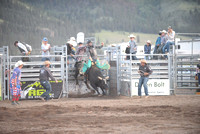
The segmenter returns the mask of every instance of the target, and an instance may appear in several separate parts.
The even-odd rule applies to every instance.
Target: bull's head
[[[103,78],[99,76],[98,77],[99,81],[100,79],[101,84],[101,88],[107,90],[108,90],[108,86],[107,81],[109,78],[109,76],[108,76],[104,78]]]

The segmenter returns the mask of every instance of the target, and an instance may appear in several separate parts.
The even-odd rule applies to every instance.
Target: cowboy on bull
[[[96,49],[101,49],[104,45],[104,43],[100,43],[102,44],[98,46],[95,46],[93,45],[91,40],[88,40],[87,42],[86,51],[88,58],[89,58],[87,64],[85,62],[84,65],[81,71],[80,70],[80,74],[82,74],[86,77],[84,77],[84,81],[86,81],[87,77],[88,70],[92,65],[96,65],[98,68],[102,68],[102,69],[106,66],[108,65],[106,64],[105,63],[102,67],[97,57],[97,53]]]

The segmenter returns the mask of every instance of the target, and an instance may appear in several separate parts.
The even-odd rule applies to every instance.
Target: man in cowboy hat
[[[157,50],[158,53],[163,53],[164,54],[166,52],[163,52],[163,48],[165,45],[167,41],[166,34],[167,33],[166,30],[159,31],[161,32],[161,46],[160,44]]]
[[[50,64],[50,60],[49,62],[48,60],[44,62],[44,66],[45,65],[40,71],[40,73],[39,77],[41,85],[46,89],[46,93],[45,91],[41,96],[41,100],[45,101],[44,100],[48,101],[50,97],[49,94],[51,91],[52,90],[51,85],[49,81],[49,77],[52,79],[50,80],[56,81],[57,84],[58,82],[53,76],[50,69],[49,69],[51,62]]]
[[[136,54],[137,52],[137,45],[135,41],[136,35],[135,37],[132,33],[130,36],[128,36],[130,39],[129,43],[130,47],[130,54]],[[137,60],[137,57],[136,56],[132,56],[132,60]]]
[[[149,94],[148,93],[148,88],[147,84],[149,77],[150,74],[152,74],[152,70],[151,69],[147,64],[146,60],[142,59],[144,60],[141,60],[141,63],[139,67],[138,73],[139,73],[141,77],[140,76],[138,87],[138,97],[139,95],[141,99],[142,94],[141,93],[141,88],[143,84],[144,88],[144,89],[146,97],[144,98],[148,98]]]

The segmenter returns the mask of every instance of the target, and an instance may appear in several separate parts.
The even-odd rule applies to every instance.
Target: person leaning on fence
[[[50,69],[49,68],[51,63],[49,62],[51,61],[45,61],[44,64],[45,66],[40,69],[40,73],[39,78],[41,85],[46,89],[46,93],[45,91],[41,96],[41,100],[46,101],[44,100],[48,101],[50,97],[49,94],[51,91],[52,90],[51,85],[49,81],[49,78],[57,83],[59,82],[53,77],[53,76]]]
[[[52,45],[48,44],[48,40],[45,36],[42,41],[41,50],[42,48],[42,57],[43,55],[42,60],[43,61],[49,60],[50,62],[50,58],[49,56],[50,54],[50,50],[51,46]]]
[[[135,41],[136,35],[135,37],[132,33],[130,36],[128,36],[130,39],[129,43],[130,47],[130,54],[136,54],[137,52],[137,45]],[[137,60],[137,57],[136,56],[132,56],[132,60]]]
[[[19,106],[19,101],[18,103],[21,93],[20,94],[21,90],[21,81],[20,83],[21,77],[21,70],[23,66],[24,63],[20,60],[21,61],[18,61],[15,65],[15,67],[12,74],[10,81],[10,92],[12,96],[12,103],[10,104],[14,105],[18,104]]]
[[[75,51],[73,49],[74,43],[71,39],[70,41],[68,41],[66,45],[67,45],[67,53],[68,57],[67,60],[67,64],[69,64],[71,68],[71,64],[69,62],[73,60],[71,59],[75,59],[76,60],[74,56],[75,55]]]
[[[146,97],[144,98],[148,98],[149,94],[148,93],[148,88],[147,83],[149,79],[149,75],[152,74],[152,70],[150,68],[147,64],[146,60],[142,59],[144,60],[141,60],[141,65],[140,63],[138,72],[140,75],[141,76],[139,80],[138,89],[138,97],[139,95],[141,99],[142,94],[141,91],[142,85],[143,85]]]
[[[74,42],[73,43],[73,45],[74,47],[78,45],[77,44],[75,37],[70,37],[70,41]]]
[[[31,51],[32,51],[32,47],[29,45],[23,42],[17,41],[15,41],[14,44],[14,46],[18,48],[23,56],[27,56],[30,55]],[[27,57],[22,57],[22,61],[25,62],[29,61],[29,58]]]
[[[146,44],[144,46],[144,54],[151,54],[151,41],[149,40],[147,40]],[[152,58],[150,57],[152,56],[149,55],[145,56],[145,58],[146,60],[150,60]]]
[[[200,58],[198,59],[199,63],[197,65],[197,70],[196,68],[197,75],[196,73],[198,80],[198,85],[200,88]]]

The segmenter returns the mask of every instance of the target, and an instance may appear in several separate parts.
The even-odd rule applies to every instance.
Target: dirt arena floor
[[[97,134],[162,134],[200,134],[200,96],[153,96],[147,99],[135,97],[131,98],[125,97],[119,97],[115,98],[109,97],[99,97],[77,98],[54,100],[47,102],[42,102],[39,100],[32,100],[21,101],[19,106],[12,106],[9,101],[0,101],[0,133],[17,134],[22,134],[26,133],[31,134],[61,134]]]

